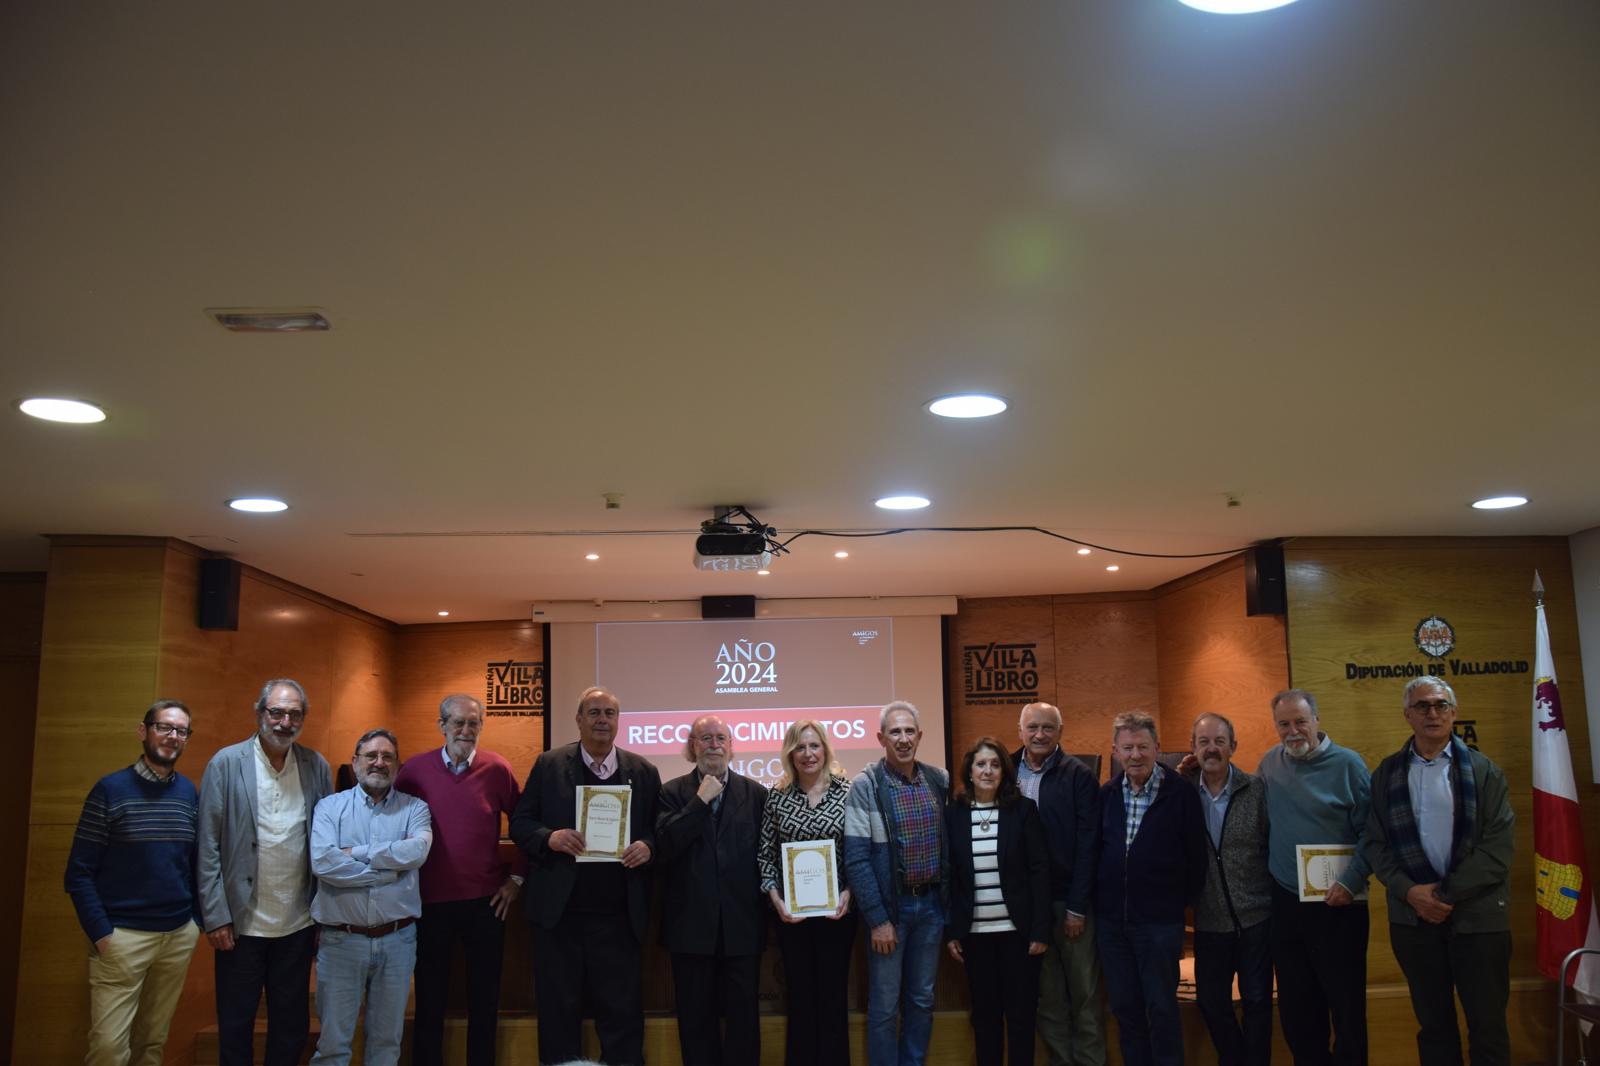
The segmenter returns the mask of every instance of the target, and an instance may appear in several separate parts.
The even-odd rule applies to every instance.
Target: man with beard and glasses
[[[716,715],[704,715],[693,722],[684,755],[695,767],[690,773],[666,783],[661,790],[656,834],[663,892],[662,944],[671,952],[681,1052],[685,1066],[743,1066],[760,1061],[759,960],[766,941],[765,900],[761,893],[756,844],[766,796],[764,787],[729,768],[733,740],[727,725]]]
[[[357,742],[352,761],[358,787],[325,798],[316,807],[311,833],[311,865],[320,885],[311,913],[321,927],[317,956],[317,1006],[321,1032],[311,1066],[346,1066],[349,1062],[358,1019],[364,1022],[364,1066],[393,1066],[400,1058],[405,1012],[416,955],[416,921],[422,910],[418,871],[428,856],[433,838],[429,808],[424,801],[392,788],[399,766],[398,742],[390,730],[378,728],[367,731]]]
[[[496,1058],[496,1039],[506,918],[521,891],[527,862],[519,853],[510,867],[500,858],[501,816],[513,813],[520,795],[520,785],[506,759],[478,745],[485,721],[483,704],[470,694],[447,695],[439,705],[438,725],[446,744],[409,758],[400,770],[394,786],[428,803],[435,841],[421,873],[422,916],[417,930],[416,1004],[412,1046],[413,1066],[442,1066],[444,1018],[453,947],[460,942],[465,958],[467,1015],[467,1066],[493,1066]]]
[[[255,705],[258,729],[250,738],[218,751],[206,768],[201,784],[198,878],[203,923],[214,954],[220,1066],[252,1066],[255,1018],[264,991],[267,1003],[266,1066],[289,1066],[300,1061],[309,1033],[309,982],[316,932],[309,908],[316,885],[309,868],[309,827],[316,804],[333,790],[330,769],[322,754],[296,743],[308,711],[304,688],[292,679],[273,679],[264,684]]]
[[[1315,697],[1303,689],[1288,689],[1275,696],[1271,704],[1274,725],[1282,743],[1269,750],[1258,764],[1257,775],[1265,782],[1269,827],[1268,868],[1272,875],[1271,952],[1277,979],[1280,1025],[1297,1066],[1367,1063],[1368,1055],[1366,1024],[1366,959],[1370,921],[1364,894],[1370,869],[1365,854],[1372,778],[1359,754],[1337,745],[1321,730]],[[1353,845],[1355,855],[1321,901],[1301,902],[1296,859],[1297,845]]]
[[[158,1066],[198,933],[193,885],[198,796],[192,783],[176,773],[175,766],[190,736],[191,715],[182,701],[156,700],[138,728],[144,754],[133,765],[101,778],[87,796],[67,861],[65,884],[89,943],[90,1015],[87,1066]]]
[[[948,904],[949,850],[943,813],[948,793],[948,774],[915,759],[922,736],[917,709],[908,701],[896,700],[881,709],[878,739],[886,756],[856,775],[845,806],[843,875],[870,931],[868,964],[867,1059],[870,1066],[922,1066],[931,1034],[935,981]]]

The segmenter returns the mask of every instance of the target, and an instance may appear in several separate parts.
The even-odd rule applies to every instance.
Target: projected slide
[[[694,719],[705,713],[720,714],[734,736],[733,769],[771,787],[781,775],[779,756],[784,734],[792,721],[808,717],[823,725],[840,765],[852,775],[883,755],[877,740],[879,709],[892,699],[909,699],[921,709],[924,740],[918,758],[937,767],[945,764],[939,619],[935,616],[882,616],[828,618],[558,623],[552,625],[552,672],[556,690],[549,719],[553,746],[577,739],[569,706],[575,708],[577,695],[592,682],[616,692],[622,708],[618,745],[654,761],[666,781],[690,769],[682,754]]]

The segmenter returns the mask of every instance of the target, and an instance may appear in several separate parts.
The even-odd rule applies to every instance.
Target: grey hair
[[[1433,675],[1422,675],[1409,680],[1404,689],[1402,703],[1403,709],[1409,709],[1412,694],[1417,688],[1432,686],[1443,689],[1451,705],[1456,706],[1456,696],[1450,684],[1440,677]]]
[[[880,714],[880,733],[886,730],[889,717],[893,712],[905,712],[910,714],[915,724],[920,731],[920,715],[917,709],[911,702],[904,700],[893,700],[882,708]]]
[[[611,697],[613,701],[617,702],[620,711],[620,701],[612,691],[603,686],[594,685],[585,689],[580,695],[579,702],[575,713],[582,714],[585,702],[595,695],[602,693]]]
[[[161,711],[168,709],[175,709],[180,711],[192,721],[194,716],[185,702],[175,699],[157,699],[146,711],[143,718],[143,723],[147,728],[154,723],[156,715]]]
[[[1052,704],[1044,702],[1034,702],[1024,706],[1019,713],[1018,723],[1020,728],[1023,720],[1026,716],[1028,711],[1036,708],[1048,710],[1053,715],[1058,728],[1063,724],[1063,718],[1060,709]]]
[[[439,705],[439,720],[442,724],[449,719],[453,707],[458,704],[468,704],[476,708],[481,716],[484,712],[484,706],[482,702],[469,694],[457,693],[446,696]]]
[[[353,754],[353,758],[359,756],[361,747],[373,739],[381,737],[387,739],[394,746],[397,759],[399,754],[400,748],[397,738],[391,731],[385,728],[379,727],[367,731],[357,740]]]
[[[1292,688],[1281,691],[1274,696],[1270,705],[1271,709],[1275,711],[1279,704],[1292,699],[1300,699],[1305,701],[1314,718],[1319,718],[1319,714],[1316,700],[1312,693],[1304,689]]]
[[[1149,731],[1153,742],[1158,742],[1158,735],[1155,719],[1147,713],[1136,711],[1131,711],[1117,715],[1113,721],[1113,745],[1117,737],[1123,731],[1135,732],[1140,731]]]
[[[287,678],[279,678],[267,681],[262,687],[255,705],[255,710],[258,715],[266,710],[268,698],[273,690],[278,687],[289,687],[299,696],[302,711],[309,711],[309,704],[304,687],[298,681]]]
[[[1227,728],[1230,744],[1237,745],[1236,736],[1233,724],[1226,716],[1215,712],[1204,712],[1197,716],[1191,728],[1191,747],[1193,746],[1199,723],[1203,720],[1209,718],[1219,722]]]

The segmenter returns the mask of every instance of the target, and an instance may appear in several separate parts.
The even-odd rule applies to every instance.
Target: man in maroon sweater
[[[483,703],[466,694],[445,696],[439,707],[439,728],[446,740],[445,746],[408,758],[395,781],[395,788],[425,800],[432,812],[434,841],[420,875],[422,914],[418,927],[412,1062],[418,1066],[440,1066],[447,988],[454,943],[459,939],[465,953],[468,1014],[467,1066],[494,1066],[505,919],[521,890],[527,862],[519,852],[509,866],[500,858],[501,815],[514,812],[521,790],[507,760],[477,746],[485,722]]]

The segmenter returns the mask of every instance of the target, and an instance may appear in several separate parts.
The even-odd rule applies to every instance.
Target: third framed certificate
[[[797,917],[830,916],[837,911],[840,895],[836,841],[828,840],[786,842],[781,845],[785,903],[790,913]]]

